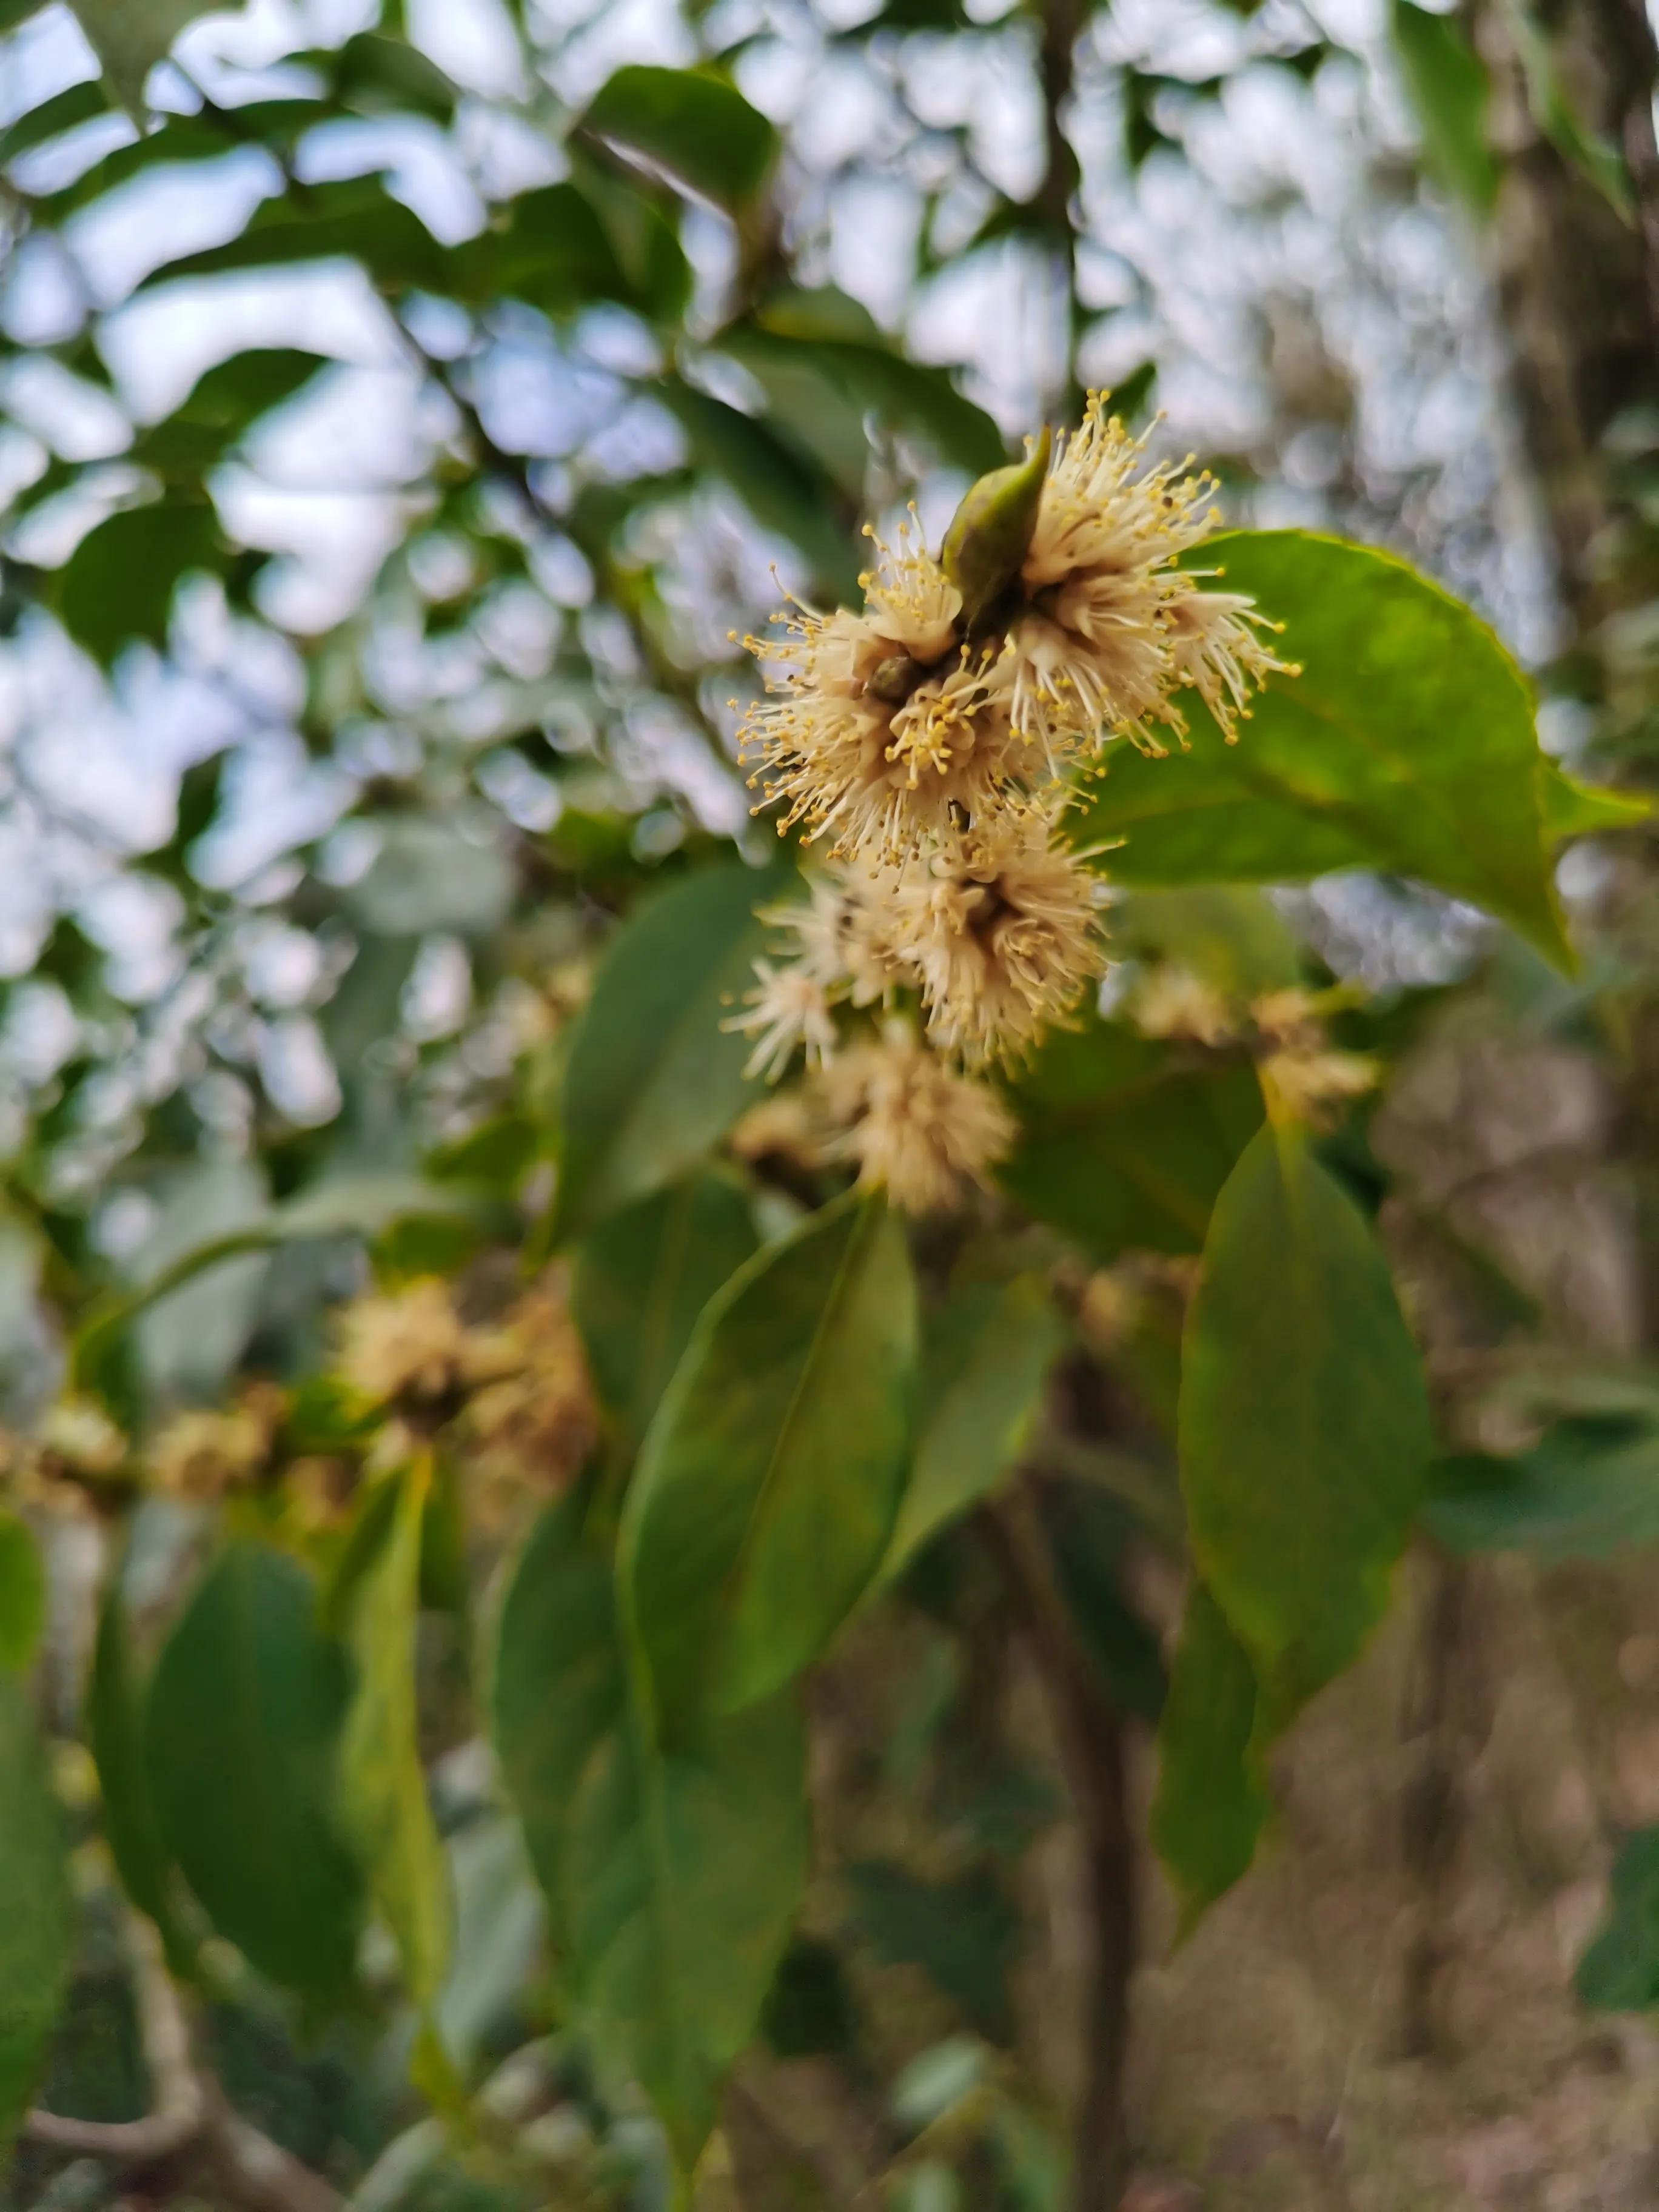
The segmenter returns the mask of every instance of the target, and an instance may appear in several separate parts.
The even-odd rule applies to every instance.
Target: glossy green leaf
[[[136,640],[161,647],[166,641],[173,593],[182,576],[193,570],[217,570],[223,563],[216,522],[210,506],[163,501],[119,510],[98,524],[83,537],[58,576],[57,609],[70,635],[103,664],[110,663],[122,647]]]
[[[782,873],[731,866],[701,873],[650,902],[617,933],[596,976],[592,994],[573,1041],[564,1089],[565,1145],[557,1207],[559,1236],[580,1235],[610,1212],[661,1189],[706,1155],[757,1094],[742,1073],[750,1048],[745,1038],[720,1028],[752,983],[752,963],[766,939],[752,910],[782,890]]]
[[[617,1568],[625,1616],[641,1653],[659,1711],[676,1719],[692,1707],[732,1711],[770,1696],[820,1655],[864,1594],[884,1556],[899,1504],[909,1430],[917,1328],[915,1288],[902,1230],[879,1202],[844,1202],[817,1214],[753,1259],[707,1307],[647,1434],[624,1510]]]
[[[1006,1282],[968,1283],[956,1289],[924,1326],[915,1449],[883,1571],[884,1579],[896,1575],[933,1534],[989,1495],[1014,1466],[1038,1411],[1049,1369],[1064,1340],[1063,1328],[1041,1282],[1029,1276]]]
[[[367,1873],[372,1898],[397,1942],[406,1986],[423,2015],[431,2018],[444,1984],[450,1955],[452,1911],[447,1864],[429,1804],[421,1756],[416,1680],[416,1632],[418,1618],[422,1529],[431,1478],[430,1462],[423,1457],[392,1480],[398,1494],[379,1550],[357,1578],[346,1612],[357,1679],[342,1743],[339,1771],[343,1816]]]
[[[1412,0],[1391,0],[1389,29],[1421,132],[1426,160],[1445,186],[1481,216],[1489,214],[1496,198],[1500,173],[1486,135],[1492,91],[1486,70],[1459,23],[1451,16],[1418,7]]]
[[[351,1976],[363,1900],[361,1878],[335,1823],[335,1766],[350,1690],[344,1654],[318,1629],[310,1579],[288,1558],[261,1545],[238,1541],[218,1556],[162,1649],[149,1695],[143,1742],[150,1796],[162,1838],[215,1926],[271,1979],[319,2000],[337,1996]]]
[[[586,1346],[595,1389],[613,1425],[619,1459],[630,1462],[707,1303],[755,1252],[757,1241],[748,1198],[735,1181],[715,1172],[703,1172],[609,1218],[586,1237],[578,1253],[572,1290],[573,1310]]]
[[[582,118],[581,129],[658,162],[692,190],[728,209],[739,209],[753,199],[769,177],[778,142],[773,126],[729,82],[708,70],[629,64],[616,71],[597,94]]]
[[[1215,1198],[1262,1118],[1259,1087],[1248,1068],[1188,1066],[1176,1048],[1139,1037],[1127,1029],[1091,1018],[1076,1030],[1054,1032],[1011,1088],[1020,1132],[1016,1148],[998,1174],[1003,1188],[1028,1213],[1073,1237],[1092,1257],[1104,1263],[1133,1249],[1185,1254],[1200,1249]]]
[[[1431,1470],[1423,1522],[1437,1540],[1458,1554],[1517,1549],[1545,1562],[1614,1557],[1659,1541],[1659,1431],[1641,1425],[1584,1420],[1559,1423],[1533,1449],[1507,1458],[1473,1455],[1439,1461]]]
[[[45,1624],[46,1594],[45,1570],[33,1534],[23,1520],[0,1508],[0,1670],[21,1671],[32,1660]]]
[[[1123,839],[1100,863],[1116,881],[1131,884],[1297,881],[1343,867],[1374,867],[1417,878],[1487,908],[1559,963],[1567,962],[1546,839],[1532,696],[1527,680],[1492,632],[1465,607],[1392,556],[1310,532],[1234,532],[1209,541],[1203,559],[1285,627],[1282,650],[1304,672],[1273,680],[1230,747],[1197,701],[1182,695],[1191,723],[1191,750],[1157,761],[1120,744],[1079,812],[1073,836],[1081,847]]]
[[[66,1842],[50,1790],[31,1698],[20,1681],[0,1674],[0,2154],[8,2149],[27,2105],[46,2043],[56,2021],[72,1936]]]
[[[805,1881],[806,1841],[803,1731],[790,1705],[779,1701],[714,1726],[666,1758],[654,1750],[629,1693],[608,1562],[584,1540],[582,1500],[572,1497],[547,1511],[531,1534],[502,1605],[494,1666],[493,1722],[501,1767],[547,1899],[554,1947],[572,2011],[616,2075],[641,2081],[658,2105],[684,2167],[692,2164],[711,2125],[723,2076],[751,2036]]]
[[[1206,1910],[1248,1871],[1272,1808],[1253,1741],[1257,1716],[1257,1686],[1248,1656],[1204,1583],[1193,1580],[1159,1728],[1158,1783],[1149,1821],[1152,1842],[1178,1895],[1180,1933],[1188,1933]]]
[[[1633,1832],[1623,1841],[1613,1867],[1609,1909],[1605,1923],[1580,1959],[1575,1978],[1577,1991],[1583,2004],[1601,2010],[1646,2011],[1659,2003],[1659,1828],[1650,1827]]]
[[[158,1927],[171,1960],[181,1961],[188,1955],[173,1908],[174,1859],[161,1832],[144,1758],[146,1686],[140,1680],[118,1586],[112,1588],[100,1612],[86,1692],[85,1728],[98,1775],[106,1838],[127,1896]]]
[[[725,479],[762,526],[789,540],[805,554],[816,574],[845,599],[857,592],[858,561],[853,544],[836,520],[833,489],[803,451],[787,443],[776,428],[678,380],[670,378],[659,386],[655,395],[678,419],[699,464]]]
[[[1391,1576],[1422,1497],[1431,1438],[1422,1367],[1370,1226],[1312,1152],[1303,1131],[1265,1127],[1250,1144],[1217,1202],[1184,1340],[1178,1447],[1193,1550],[1200,1572],[1245,1650],[1263,1691],[1257,1729],[1263,1742],[1355,1657],[1388,1604]]]

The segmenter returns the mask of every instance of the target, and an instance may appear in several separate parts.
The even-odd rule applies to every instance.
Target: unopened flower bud
[[[1049,459],[1052,433],[1045,425],[1024,461],[995,470],[981,477],[966,493],[944,538],[940,559],[943,570],[962,595],[962,622],[970,629],[1018,575],[1032,538]]]

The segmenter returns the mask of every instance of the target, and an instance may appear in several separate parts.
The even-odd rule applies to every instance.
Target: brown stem
[[[1063,1771],[1073,1803],[1084,1844],[1091,1955],[1087,1963],[1082,2031],[1085,2074],[1074,2123],[1071,2201],[1074,2212],[1109,2212],[1119,2203],[1127,2179],[1128,2160],[1122,2092],[1128,2033],[1128,1991],[1135,1948],[1133,1849],[1127,1815],[1124,1729],[1121,1717],[1103,1697],[1078,1647],[1029,1494],[1016,1493],[987,1510],[984,1518],[1005,1570],[1050,1712]]]
[[[1033,202],[1054,256],[1058,278],[1064,289],[1065,351],[1060,400],[1060,413],[1068,420],[1079,412],[1083,398],[1075,376],[1080,319],[1076,282],[1076,237],[1073,205],[1081,179],[1079,161],[1064,128],[1063,115],[1073,92],[1076,46],[1087,15],[1079,0],[1045,0],[1041,10],[1038,74],[1044,112],[1045,169]]]

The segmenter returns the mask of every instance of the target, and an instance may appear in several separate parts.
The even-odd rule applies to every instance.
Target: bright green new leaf
[[[82,538],[58,578],[58,611],[71,636],[104,665],[112,661],[123,646],[138,640],[160,647],[165,643],[174,591],[182,576],[193,570],[218,570],[224,562],[216,518],[210,506],[167,501],[120,510],[99,523]]]
[[[1395,48],[1422,135],[1425,156],[1446,187],[1482,216],[1489,214],[1497,196],[1500,172],[1486,137],[1491,88],[1485,68],[1455,19],[1414,5],[1413,0],[1391,0],[1390,26]]]
[[[596,1390],[613,1426],[618,1459],[631,1462],[705,1304],[754,1253],[757,1241],[749,1201],[737,1182],[716,1172],[705,1170],[607,1219],[586,1237],[579,1250],[572,1289],[573,1310],[585,1344]]]
[[[1249,1656],[1262,1692],[1256,1729],[1262,1745],[1353,1659],[1387,1607],[1391,1576],[1422,1497],[1431,1437],[1421,1361],[1402,1318],[1383,1255],[1367,1222],[1310,1149],[1304,1132],[1265,1127],[1250,1144],[1217,1201],[1184,1340],[1178,1444],[1193,1551],[1200,1572]]]
[[[883,1571],[884,1580],[896,1575],[939,1529],[968,1511],[996,1487],[1017,1461],[1039,1406],[1048,1374],[1064,1339],[1064,1330],[1041,1284],[1029,1276],[1006,1282],[969,1283],[957,1288],[924,1327],[915,1449]]]
[[[238,1541],[219,1555],[173,1631],[156,1665],[144,1728],[144,1764],[159,1832],[214,1925],[271,1979],[319,2000],[337,1997],[352,1974],[362,1905],[362,1881],[334,1820],[335,1765],[350,1690],[344,1654],[318,1629],[311,1581],[291,1559],[263,1545]]]
[[[45,1571],[35,1539],[26,1523],[11,1513],[0,1510],[0,1670],[21,1671],[27,1666],[38,1644],[45,1621],[46,1591]]]
[[[768,179],[778,145],[774,127],[729,82],[708,70],[629,64],[615,72],[596,94],[582,118],[580,129],[649,158],[700,194],[730,210],[740,209],[754,198]]]
[[[1054,1032],[1011,1088],[1020,1130],[1018,1144],[998,1175],[1004,1189],[1030,1213],[1075,1239],[1093,1258],[1106,1263],[1130,1249],[1185,1254],[1200,1249],[1216,1196],[1261,1119],[1260,1089],[1247,1068],[1188,1066],[1178,1051],[1096,1018],[1081,1028]]]
[[[898,1507],[909,1432],[917,1332],[916,1295],[904,1233],[884,1205],[847,1201],[822,1212],[750,1261],[706,1309],[647,1434],[625,1506],[617,1567],[625,1617],[642,1656],[659,1711],[676,1721],[691,1709],[732,1711],[772,1695],[820,1655],[864,1594],[884,1556]]]
[[[784,874],[728,866],[694,876],[645,905],[613,939],[572,1044],[564,1090],[565,1144],[557,1206],[559,1236],[580,1235],[610,1212],[664,1188],[708,1153],[757,1094],[742,1073],[751,1047],[743,1036],[721,1029],[752,983],[752,962],[765,943],[765,930],[751,909],[783,889]]]
[[[423,1522],[432,1475],[430,1459],[422,1456],[395,1479],[397,1495],[378,1553],[362,1570],[345,1609],[358,1677],[341,1746],[339,1776],[343,1815],[367,1874],[373,1899],[396,1941],[407,1989],[426,2020],[432,2020],[449,1963],[452,1913],[447,1863],[430,1808],[420,1752],[415,1666]]]
[[[1248,1871],[1272,1808],[1253,1740],[1257,1717],[1257,1687],[1248,1656],[1205,1584],[1194,1578],[1189,1588],[1185,1616],[1159,1727],[1158,1784],[1150,1818],[1150,1838],[1180,1900],[1180,1933],[1186,1936],[1210,1906]]]
[[[1540,763],[1540,793],[1546,838],[1552,844],[1575,837],[1634,828],[1654,820],[1656,804],[1650,794],[1636,791],[1621,791],[1582,781],[1566,774],[1547,757]]]
[[[1606,1923],[1581,1958],[1574,1979],[1582,2002],[1600,2010],[1645,2011],[1659,2003],[1659,1828],[1650,1827],[1632,1832],[1623,1842],[1613,1868],[1610,1905]]]
[[[1203,559],[1285,627],[1281,649],[1304,672],[1273,679],[1230,747],[1199,702],[1182,695],[1191,724],[1191,750],[1158,761],[1120,743],[1079,811],[1073,840],[1082,848],[1122,839],[1099,863],[1115,880],[1132,884],[1298,881],[1344,867],[1373,867],[1414,878],[1487,908],[1560,964],[1570,960],[1554,897],[1529,685],[1497,638],[1470,611],[1390,555],[1305,532],[1232,532],[1208,542]]]
[[[179,1929],[172,1894],[175,1863],[160,1829],[144,1758],[145,1686],[139,1681],[119,1588],[112,1587],[100,1615],[85,1699],[85,1725],[98,1776],[105,1836],[127,1897],[156,1924],[171,1961],[184,1962],[189,1949]]]
[[[55,2024],[72,1935],[66,1844],[47,1782],[31,1698],[21,1681],[0,1674],[0,2154],[8,2149],[28,2101],[48,2038]]]
[[[502,1605],[494,1666],[493,1720],[497,1753],[549,1905],[550,1931],[572,2012],[616,2075],[641,2081],[659,2106],[683,2167],[689,2170],[707,2136],[725,2073],[751,2036],[805,1881],[806,1844],[803,1732],[787,1700],[717,1723],[667,1757],[654,1750],[629,1694],[608,1562],[583,1540],[583,1500],[574,1496],[547,1511],[532,1533]]]
[[[1458,1554],[1516,1549],[1545,1562],[1613,1557],[1659,1541],[1659,1430],[1635,1424],[1582,1420],[1559,1423],[1531,1449],[1508,1459],[1474,1455],[1443,1460],[1431,1469],[1424,1524],[1439,1541]]]

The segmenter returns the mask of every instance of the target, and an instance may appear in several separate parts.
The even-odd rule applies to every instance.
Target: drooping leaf
[[[1257,1719],[1257,1692],[1249,1659],[1203,1583],[1193,1580],[1158,1732],[1158,1776],[1150,1821],[1151,1839],[1180,1899],[1180,1930],[1188,1934],[1205,1911],[1249,1870],[1272,1806],[1252,1742]]]
[[[210,506],[167,501],[119,510],[93,527],[79,543],[58,579],[57,609],[71,636],[104,665],[112,661],[122,647],[137,639],[161,647],[166,641],[173,594],[180,578],[193,569],[217,570],[223,561],[216,520]]]
[[[1431,1433],[1422,1367],[1371,1229],[1297,1129],[1264,1127],[1246,1150],[1217,1202],[1184,1340],[1178,1448],[1194,1555],[1202,1577],[1248,1655],[1262,1693],[1256,1723],[1261,1742],[1284,1728],[1305,1702],[1352,1661],[1387,1606],[1392,1573],[1423,1494]]]
[[[11,1513],[0,1509],[0,1670],[22,1671],[31,1662],[44,1627],[46,1596],[46,1574],[35,1538],[26,1523]]]
[[[430,1808],[420,1749],[415,1664],[423,1523],[432,1473],[430,1458],[423,1454],[392,1482],[397,1493],[377,1554],[362,1568],[345,1610],[358,1677],[342,1741],[339,1771],[343,1817],[367,1874],[372,1898],[397,1943],[405,1984],[424,2018],[433,2020],[450,1958],[452,1909],[444,1853]]]
[[[646,1666],[659,1711],[676,1719],[692,1708],[732,1711],[770,1696],[818,1656],[862,1596],[885,1554],[898,1505],[909,1428],[917,1327],[915,1285],[903,1232],[881,1204],[845,1202],[820,1212],[748,1263],[705,1310],[647,1434],[624,1510],[617,1568],[624,1613]]]
[[[362,1905],[362,1880],[334,1820],[335,1766],[350,1690],[344,1654],[318,1629],[310,1578],[291,1560],[263,1545],[240,1541],[225,1549],[209,1571],[163,1648],[150,1690],[144,1733],[145,1769],[160,1833],[214,1925],[272,1980],[325,2002],[337,1996],[351,1977]]]
[[[112,1588],[100,1613],[86,1693],[85,1725],[98,1775],[105,1836],[126,1895],[157,1926],[170,1960],[181,1961],[189,1956],[173,1906],[174,1861],[159,1827],[144,1753],[146,1687],[138,1678],[119,1585]]]
[[[1261,1120],[1260,1090],[1248,1069],[1191,1067],[1175,1049],[1097,1018],[1078,1029],[1054,1032],[1011,1089],[1021,1134],[998,1177],[1006,1192],[1033,1217],[1066,1232],[1103,1263],[1132,1249],[1183,1254],[1200,1249],[1215,1198]]]
[[[1437,1540],[1459,1554],[1517,1549],[1545,1562],[1614,1557],[1659,1541],[1659,1430],[1636,1423],[1586,1419],[1559,1422],[1531,1449],[1508,1458],[1473,1455],[1442,1460],[1432,1468],[1423,1522]]]
[[[532,1533],[502,1606],[494,1667],[494,1730],[506,1784],[523,1821],[572,2011],[617,2075],[641,2081],[659,2107],[683,2168],[690,2168],[707,2136],[726,2071],[751,2036],[804,1886],[806,1848],[803,1733],[787,1699],[716,1724],[667,1757],[657,1751],[630,1695],[608,1561],[585,1540],[583,1501],[573,1496],[549,1510]]]
[[[572,1289],[573,1310],[586,1346],[595,1388],[614,1427],[619,1459],[631,1461],[705,1304],[754,1253],[757,1241],[748,1199],[734,1180],[705,1170],[604,1221],[585,1239],[579,1251]]]
[[[558,1201],[558,1233],[578,1236],[608,1214],[676,1181],[716,1143],[755,1095],[742,1073],[750,1049],[744,1039],[721,1028],[752,980],[752,962],[765,939],[751,910],[782,889],[783,877],[733,866],[699,874],[654,899],[626,923],[609,948],[571,1048],[564,1091],[565,1145]]]
[[[1605,1923],[1580,1959],[1574,1979],[1582,2002],[1599,2010],[1646,2011],[1659,2002],[1659,1828],[1648,1827],[1626,1837],[1613,1864],[1609,1908]]]
[[[1102,862],[1116,881],[1133,884],[1298,881],[1342,867],[1373,867],[1414,878],[1486,908],[1559,963],[1567,962],[1546,839],[1532,697],[1524,677],[1490,630],[1465,607],[1390,555],[1305,532],[1232,532],[1209,541],[1203,559],[1285,627],[1282,649],[1303,673],[1273,679],[1230,746],[1199,703],[1188,699],[1192,749],[1158,761],[1118,744],[1079,811],[1074,837],[1080,847],[1124,839]]]
[[[631,64],[617,70],[598,91],[582,118],[581,129],[647,156],[702,196],[734,210],[750,203],[766,180],[777,151],[775,128],[728,81],[705,69],[681,70]]]
[[[31,1698],[20,1680],[0,1674],[0,2154],[7,2151],[27,2106],[48,2038],[56,2021],[72,1929],[65,1841],[48,1784]]]
[[[1042,1285],[1030,1277],[1018,1277],[1008,1282],[963,1284],[927,1321],[923,1332],[916,1445],[883,1571],[884,1580],[896,1575],[935,1533],[987,1497],[1011,1470],[1026,1438],[1064,1332]]]
[[[1491,212],[1499,184],[1499,169],[1486,136],[1491,88],[1485,68],[1454,17],[1430,11],[1407,0],[1391,0],[1389,28],[1421,132],[1427,161],[1444,185],[1482,217]]]

